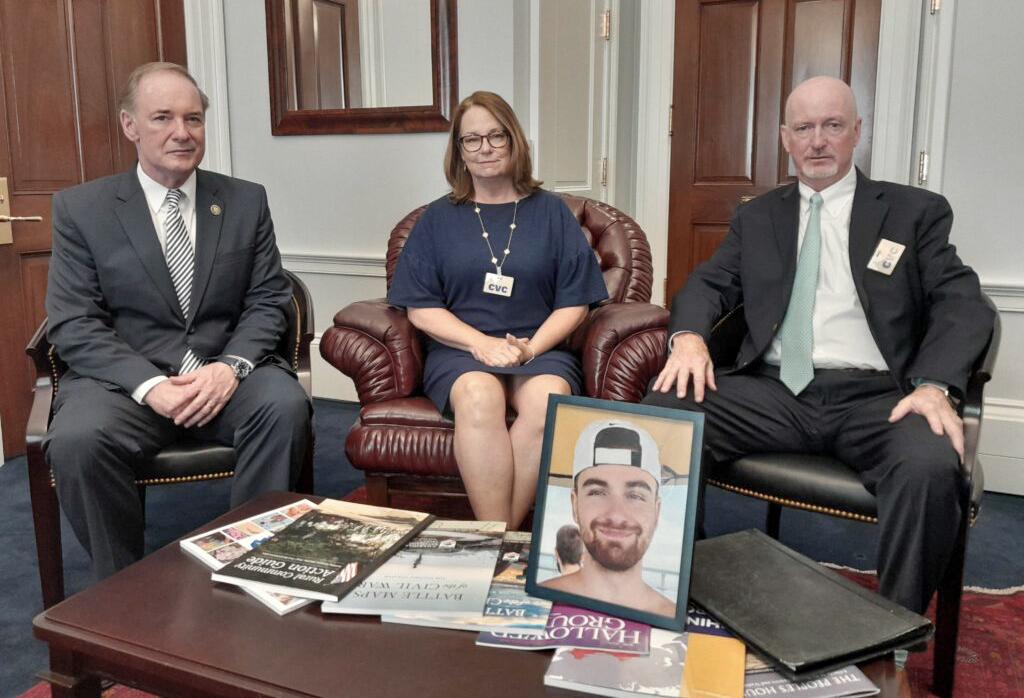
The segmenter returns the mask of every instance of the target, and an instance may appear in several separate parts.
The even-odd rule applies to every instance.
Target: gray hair
[[[138,66],[131,73],[121,93],[118,105],[119,110],[134,114],[138,87],[143,78],[151,74],[159,72],[169,72],[177,74],[188,80],[196,89],[199,95],[204,113],[209,108],[209,99],[185,67],[175,63],[167,62],[150,62]]]

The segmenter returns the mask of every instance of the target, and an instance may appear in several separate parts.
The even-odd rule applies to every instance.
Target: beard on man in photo
[[[651,543],[660,515],[661,466],[657,446],[653,438],[646,430],[625,422],[602,420],[590,423],[582,430],[575,447],[573,465],[573,487],[570,496],[573,515],[586,553],[586,563],[580,569],[543,582],[542,586],[661,615],[674,615],[676,605],[642,579],[642,561]]]

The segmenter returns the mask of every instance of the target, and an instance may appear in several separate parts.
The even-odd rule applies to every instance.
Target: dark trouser
[[[136,468],[152,459],[164,447],[182,438],[187,431],[121,392],[89,378],[71,377],[61,381],[53,418],[44,445],[45,456],[55,476],[58,498],[77,536],[90,555],[96,578],[101,580],[142,557],[144,550],[144,514],[135,483]],[[231,506],[236,506],[267,490],[289,490],[297,478],[306,450],[312,405],[297,380],[278,366],[261,366],[242,382],[218,416],[207,425],[187,430],[194,439],[235,447],[237,463],[231,491]]]
[[[933,434],[924,418],[912,413],[893,425],[888,422],[889,413],[902,397],[889,373],[848,370],[817,370],[813,382],[797,397],[777,380],[778,369],[765,366],[752,373],[716,376],[718,391],[707,391],[703,403],[695,403],[690,397],[680,400],[673,393],[648,393],[644,403],[700,411],[707,415],[704,434],[705,449],[714,459],[723,461],[758,452],[815,452],[831,454],[858,471],[863,484],[877,499],[880,534],[878,561],[881,594],[912,610],[923,614],[945,568],[957,533],[960,516],[960,496],[963,486],[958,457],[947,437]]]

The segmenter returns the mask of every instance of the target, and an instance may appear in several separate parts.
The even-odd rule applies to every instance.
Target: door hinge
[[[673,135],[673,105],[670,104],[669,111],[669,125],[668,136],[671,138]]]
[[[922,185],[926,183],[928,179],[928,175],[929,157],[927,151],[920,151],[919,156],[917,181],[918,185]]]
[[[603,156],[601,163],[601,171],[600,182],[602,186],[607,186],[608,180],[608,158]]]
[[[930,5],[930,14],[933,15],[937,13],[941,10],[941,0],[931,0]]]
[[[611,36],[611,10],[607,9],[602,13],[600,23],[600,38],[610,42]]]

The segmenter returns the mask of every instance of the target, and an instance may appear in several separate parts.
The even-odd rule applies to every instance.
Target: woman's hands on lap
[[[488,366],[495,367],[514,367],[522,364],[530,353],[522,351],[517,345],[504,339],[489,337],[484,337],[470,348],[470,352],[475,359]]]

